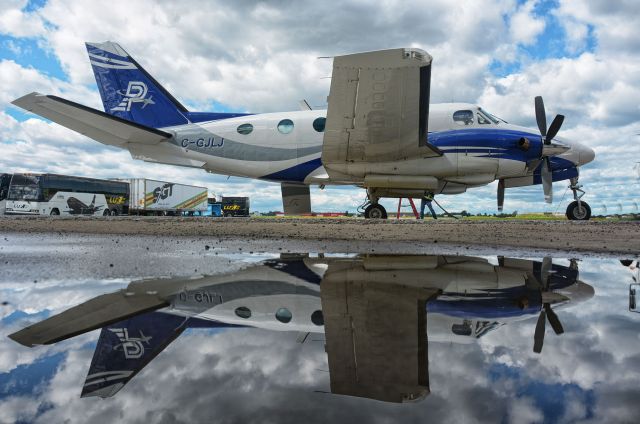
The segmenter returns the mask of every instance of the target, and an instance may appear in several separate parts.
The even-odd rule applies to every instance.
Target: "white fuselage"
[[[444,151],[442,156],[385,162],[345,164],[345,173],[350,177],[338,180],[330,178],[321,163],[323,132],[314,129],[314,121],[325,117],[326,110],[315,110],[259,114],[164,128],[174,136],[170,142],[152,146],[135,144],[128,147],[133,157],[149,161],[202,168],[213,173],[277,181],[298,182],[308,184],[350,184],[361,185],[366,174],[421,175],[435,177],[443,183],[449,183],[449,189],[440,192],[462,192],[468,187],[485,185],[499,178],[523,177],[532,174],[529,161],[514,159],[503,154],[510,149],[500,146],[501,134],[515,133],[540,142],[540,135],[537,131],[495,120],[481,123],[479,107],[470,103],[431,104],[429,119],[429,140]],[[593,160],[593,151],[579,144],[561,140],[572,148],[557,157],[574,167]],[[454,120],[454,112],[471,110],[477,118],[467,123]],[[485,145],[472,138],[487,131],[494,137],[490,145]],[[287,134],[279,129],[279,124],[284,120],[291,120],[293,127]],[[249,133],[241,134],[238,129],[248,124],[253,128]]]

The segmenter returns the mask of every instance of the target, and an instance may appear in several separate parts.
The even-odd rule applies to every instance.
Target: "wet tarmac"
[[[158,237],[11,233],[0,236],[0,423],[9,422],[297,422],[636,422],[640,412],[640,311],[634,296],[639,277],[636,258],[529,250],[488,250],[477,247],[412,243],[321,242]]]

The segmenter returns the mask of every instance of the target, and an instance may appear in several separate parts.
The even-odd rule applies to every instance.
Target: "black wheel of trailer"
[[[60,211],[56,208],[55,208],[51,210],[50,215],[53,216],[58,216],[60,215]]]
[[[589,220],[591,216],[591,211],[590,207],[586,202],[582,201],[579,206],[578,201],[574,201],[567,206],[566,215],[569,220]]]
[[[378,219],[387,219],[387,214],[386,210],[382,205],[378,204],[370,204],[365,210],[364,214],[365,218]]]

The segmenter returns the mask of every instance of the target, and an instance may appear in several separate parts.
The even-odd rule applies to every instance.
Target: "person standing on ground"
[[[429,209],[433,218],[433,219],[437,219],[437,216],[432,206],[432,202],[434,198],[434,194],[430,192],[426,192],[421,199],[420,215],[420,219],[424,219],[424,216],[425,206],[428,206]]]

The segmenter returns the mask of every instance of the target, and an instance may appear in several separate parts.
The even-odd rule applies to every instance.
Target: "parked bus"
[[[13,174],[9,186],[5,214],[52,215],[116,215],[128,213],[129,201],[129,184],[124,182],[51,174]]]
[[[4,174],[0,174],[0,215],[3,215],[5,213],[6,199],[8,192],[9,187],[11,178],[11,174],[7,174],[3,173]]]

